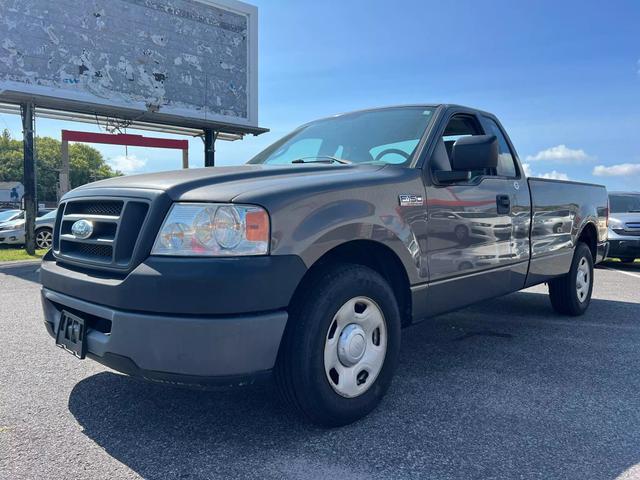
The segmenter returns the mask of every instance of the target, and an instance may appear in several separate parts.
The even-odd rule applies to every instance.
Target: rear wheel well
[[[388,282],[394,293],[401,316],[402,326],[411,324],[412,314],[411,295],[409,279],[402,263],[398,256],[388,247],[378,242],[367,240],[355,240],[340,245],[328,251],[314,263],[306,273],[296,290],[293,297],[294,300],[305,288],[305,284],[321,270],[330,265],[341,264],[353,264],[366,266],[377,272]]]
[[[592,223],[587,223],[583,229],[578,238],[578,242],[582,242],[586,244],[589,248],[592,254],[593,261],[596,262],[597,250],[597,231],[595,225]]]

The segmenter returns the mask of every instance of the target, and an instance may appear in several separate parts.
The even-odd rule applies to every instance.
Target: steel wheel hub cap
[[[358,363],[365,354],[366,346],[365,332],[358,324],[349,324],[343,330],[338,340],[338,358],[343,365],[350,367]]]
[[[387,341],[386,321],[380,307],[371,299],[367,297],[355,297],[346,302],[334,316],[328,330],[325,341],[324,354],[324,366],[327,380],[336,393],[348,398],[356,397],[364,393],[373,385],[383,366],[386,353]]]

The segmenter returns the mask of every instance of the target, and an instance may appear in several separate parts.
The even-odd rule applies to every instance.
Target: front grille
[[[626,223],[624,228],[614,228],[613,231],[619,235],[626,236],[640,236],[640,223]]]
[[[66,214],[81,214],[90,215],[117,216],[121,214],[124,202],[122,201],[104,201],[100,202],[92,201],[76,201],[68,204]]]
[[[53,245],[54,256],[61,260],[78,264],[124,269],[129,266],[133,258],[135,247],[149,208],[149,203],[138,199],[85,198],[70,200],[60,205],[55,227]],[[80,220],[86,220],[92,224],[92,233],[87,239],[74,236],[72,229],[74,224]]]
[[[84,258],[102,261],[106,260],[111,261],[113,250],[112,245],[87,244],[70,242],[67,248],[67,253],[68,253],[84,257]]]

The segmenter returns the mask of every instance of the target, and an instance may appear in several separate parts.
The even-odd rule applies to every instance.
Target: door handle
[[[510,205],[510,195],[497,195],[496,199],[497,205],[497,213],[505,215],[510,214],[511,210]]]

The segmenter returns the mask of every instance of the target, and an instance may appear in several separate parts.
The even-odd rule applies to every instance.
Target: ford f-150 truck
[[[418,105],[358,111],[311,122],[293,131],[242,166],[197,169],[114,178],[79,187],[62,198],[55,225],[52,250],[43,258],[41,273],[45,326],[57,344],[81,358],[86,356],[123,373],[174,385],[242,385],[273,375],[286,400],[313,422],[328,426],[344,425],[365,415],[376,406],[389,387],[397,365],[402,327],[473,303],[547,282],[552,307],[560,314],[580,315],[589,307],[593,283],[593,266],[606,255],[608,207],[607,191],[602,186],[525,177],[515,149],[495,115],[455,105]]]

